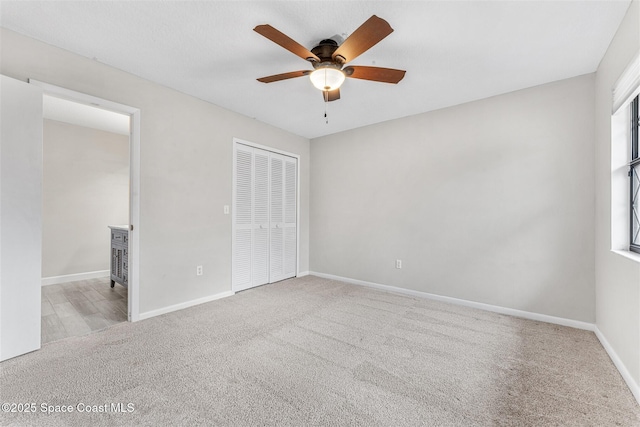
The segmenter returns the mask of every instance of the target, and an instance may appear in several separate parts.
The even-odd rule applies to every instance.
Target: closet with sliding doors
[[[234,141],[234,163],[233,250],[232,287],[235,292],[270,283],[297,276],[297,195],[298,159],[293,157]]]

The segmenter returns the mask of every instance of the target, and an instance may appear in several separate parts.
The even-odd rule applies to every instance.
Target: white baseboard
[[[97,278],[110,277],[110,270],[100,270],[91,272],[71,274],[67,275],[46,277],[41,279],[41,286],[45,286],[58,284],[76,281]]]
[[[618,370],[634,396],[637,402],[640,404],[640,385],[637,383],[635,381],[613,348],[606,339],[602,333],[596,325],[594,331],[597,337]]]
[[[197,299],[169,306],[139,314],[139,320],[142,320],[187,308],[219,299],[231,296],[236,293],[232,291],[226,291],[220,293]]]
[[[302,277],[307,276],[311,273],[309,271],[305,271],[303,272],[299,272],[296,277]]]
[[[539,321],[591,331],[595,331],[595,325],[591,323],[525,311],[498,306],[434,294],[370,282],[310,271],[310,274],[320,277],[383,290],[423,298],[474,308],[527,319]]]

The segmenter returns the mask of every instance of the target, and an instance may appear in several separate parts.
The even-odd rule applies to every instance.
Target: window
[[[640,127],[639,112],[639,96],[636,96],[630,104],[630,149],[631,157],[629,165],[630,189],[630,245],[629,249],[634,252],[640,253],[640,165],[640,159],[638,149],[638,143]]]
[[[640,113],[640,52],[639,50],[612,87],[611,144],[611,159],[610,223],[611,251],[636,261],[640,262],[640,138],[638,124],[638,117]]]

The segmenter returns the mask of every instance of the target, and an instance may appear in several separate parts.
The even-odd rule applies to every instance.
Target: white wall
[[[640,264],[610,251],[611,247],[611,134],[612,88],[628,64],[640,48],[640,2],[634,0],[598,68],[595,84],[595,128],[596,230],[595,264],[596,268],[596,325],[610,345],[635,383],[637,394],[640,383]]]
[[[129,137],[123,135],[45,119],[43,133],[43,201],[42,277],[51,277],[108,270],[110,266],[110,232],[107,225],[129,224]]]
[[[140,237],[140,313],[147,312],[229,291],[231,287],[231,215],[224,215],[223,205],[231,205],[232,177],[232,141],[235,137],[300,155],[301,182],[300,271],[308,271],[309,199],[309,141],[303,138],[105,65],[2,28],[0,35],[2,39],[0,73],[25,81],[31,78],[138,108],[141,112],[141,178]],[[204,276],[196,276],[196,265],[204,265]]]
[[[594,267],[593,132],[594,75],[586,75],[458,106],[315,139],[311,143],[311,271],[323,273],[510,308],[588,322],[595,321]],[[403,269],[395,269],[395,259],[402,259]]]

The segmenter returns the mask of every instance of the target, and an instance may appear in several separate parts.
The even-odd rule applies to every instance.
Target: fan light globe
[[[313,85],[318,89],[324,91],[331,91],[337,89],[341,86],[345,79],[345,74],[340,70],[333,68],[321,68],[314,71],[310,74],[310,79]]]

